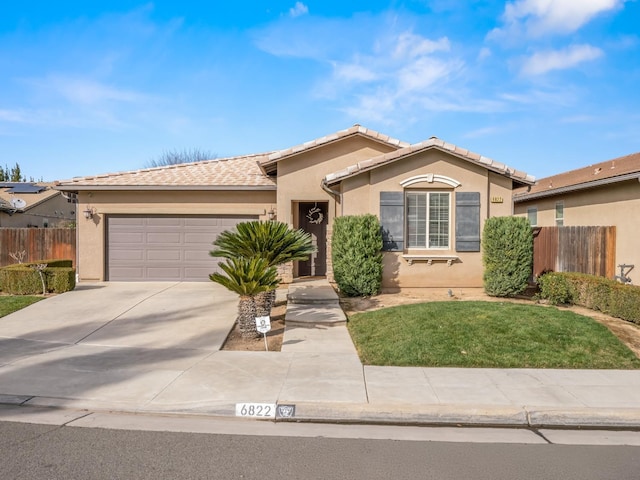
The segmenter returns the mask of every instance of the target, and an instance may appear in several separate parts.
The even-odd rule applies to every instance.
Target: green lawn
[[[8,295],[6,296],[0,295],[0,317],[7,315],[43,299],[43,297],[33,296],[14,296]]]
[[[352,315],[349,320],[348,327],[363,363],[368,365],[446,367],[613,369],[640,369],[640,360],[605,327],[594,320],[574,313],[556,308],[505,302],[451,301],[406,305]]]

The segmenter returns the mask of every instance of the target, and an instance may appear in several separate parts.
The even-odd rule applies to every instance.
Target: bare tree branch
[[[151,160],[144,165],[149,168],[174,165],[186,163],[190,163],[199,161],[210,160],[217,158],[217,155],[209,151],[192,148],[193,149],[175,150],[164,151],[161,155],[156,158]]]

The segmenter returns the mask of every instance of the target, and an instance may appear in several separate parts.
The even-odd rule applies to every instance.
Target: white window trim
[[[405,192],[405,242],[406,246],[405,251],[408,253],[416,251],[422,252],[431,251],[450,251],[452,248],[452,200],[453,196],[451,191],[427,190],[410,190]],[[429,232],[428,228],[429,222],[429,205],[428,198],[431,193],[446,193],[449,199],[448,232],[448,239],[446,247],[429,247]],[[427,227],[426,236],[426,245],[423,247],[413,246],[409,246],[409,223],[407,194],[423,194],[427,196],[427,214],[426,223]]]
[[[405,188],[415,184],[424,182],[428,183],[432,183],[436,182],[445,184],[454,188],[456,188],[462,184],[458,181],[449,177],[437,174],[424,174],[422,175],[417,175],[401,181],[400,185]]]

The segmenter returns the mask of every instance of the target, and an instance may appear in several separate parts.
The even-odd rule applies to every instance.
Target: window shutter
[[[456,216],[455,227],[456,251],[463,252],[476,252],[480,251],[480,192],[456,192]]]
[[[380,220],[383,239],[383,251],[402,251],[404,248],[404,192],[380,192]]]

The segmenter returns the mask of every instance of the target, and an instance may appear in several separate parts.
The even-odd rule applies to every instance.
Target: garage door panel
[[[146,240],[148,244],[164,244],[172,246],[179,245],[182,243],[182,235],[178,232],[173,233],[167,232],[151,232],[146,234]]]
[[[168,227],[166,226],[181,227],[184,222],[183,218],[179,217],[147,217],[146,225],[151,228],[156,227]]]
[[[216,227],[221,225],[220,220],[216,218],[208,217],[194,217],[192,218],[185,218],[184,222],[185,226],[192,227],[196,227],[207,228],[212,226]],[[235,225],[235,223],[232,224]]]
[[[140,250],[120,249],[112,249],[110,256],[112,260],[140,261],[144,260],[144,251]]]
[[[146,259],[150,261],[157,261],[164,262],[175,261],[180,262],[183,258],[183,252],[180,250],[171,250],[167,249],[163,250],[148,249],[146,252]]]
[[[118,280],[130,279],[135,280],[144,278],[144,267],[129,267],[115,266],[110,268],[110,274],[114,280],[120,279]]]
[[[109,222],[110,228],[114,228],[125,227],[123,228],[134,226],[141,226],[145,225],[145,221],[144,217],[129,216],[125,217],[111,217]]]
[[[217,269],[215,268],[191,267],[185,269],[185,281],[200,281],[203,279],[209,280],[209,275],[217,271]]]
[[[112,231],[111,235],[114,242],[119,245],[126,244],[133,244],[138,245],[144,241],[144,233],[140,232],[122,232]]]
[[[207,251],[197,251],[184,251],[184,260],[187,261],[197,262],[198,261],[204,261],[209,262],[212,258]]]
[[[200,245],[205,245],[212,249],[213,247],[213,242],[218,235],[212,235],[211,232],[197,232],[195,233],[185,233],[184,237],[184,241],[185,245],[195,244]]]
[[[211,257],[209,253],[213,248],[213,242],[222,231],[230,229],[240,222],[257,219],[253,216],[166,216],[116,215],[107,217],[107,279],[123,281],[166,280],[175,281],[209,281],[209,274],[220,270],[217,266],[220,259]]]

